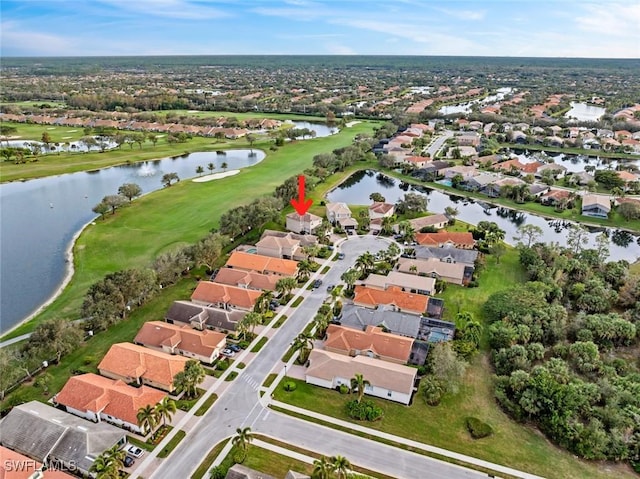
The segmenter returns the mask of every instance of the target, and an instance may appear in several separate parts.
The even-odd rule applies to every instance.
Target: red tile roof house
[[[298,263],[292,260],[275,258],[261,255],[235,251],[231,255],[226,264],[227,267],[248,271],[255,271],[264,274],[270,274],[280,276],[296,276],[298,269]]]
[[[76,479],[76,478],[62,471],[50,469],[43,470],[43,464],[24,455],[16,452],[3,446],[0,446],[0,479]]]
[[[248,311],[252,311],[257,300],[261,296],[261,291],[253,290],[206,281],[200,281],[192,294],[191,299],[194,303],[205,305],[228,310],[233,309],[238,309]]]
[[[221,268],[214,278],[213,282],[241,288],[261,291],[264,290],[275,291],[276,284],[279,278],[274,275],[265,275],[253,271],[249,272],[230,268]]]
[[[139,409],[148,406],[153,407],[165,398],[168,394],[147,386],[136,387],[130,386],[120,380],[110,379],[91,373],[70,377],[60,392],[52,399],[55,404],[61,406],[68,412],[94,422],[105,421],[142,435],[144,433],[138,424],[137,415]]]
[[[226,346],[226,334],[209,330],[198,331],[187,325],[176,325],[158,321],[149,321],[143,325],[134,339],[134,343],[173,355],[178,355],[194,359],[206,364],[211,364],[219,357],[221,352]]]
[[[332,324],[326,329],[326,339],[323,346],[325,350],[355,357],[361,355],[396,363],[405,364],[409,361],[414,339],[385,332],[379,327],[368,325],[364,331]]]
[[[371,384],[365,387],[365,394],[401,403],[406,405],[410,403],[418,369],[361,355],[353,357],[324,350],[314,349],[309,356],[309,366],[305,373],[305,379],[306,383],[330,389],[334,389],[343,384],[350,388],[350,380],[357,374],[362,374]]]
[[[441,231],[443,232],[431,233],[417,233],[415,236],[418,243],[425,246],[446,247],[454,247],[462,249],[473,249],[476,243],[471,233],[469,232],[451,232]]]
[[[420,315],[426,311],[428,303],[429,297],[425,295],[403,292],[400,287],[392,286],[384,290],[379,290],[359,285],[355,287],[355,294],[353,302],[356,305],[375,309],[379,306],[388,307],[395,311],[403,312]]]
[[[568,201],[570,197],[572,192],[567,190],[556,189],[552,189],[540,197],[540,203],[546,205],[555,205],[563,200],[567,200]]]
[[[176,374],[184,370],[188,358],[179,357],[156,351],[129,343],[115,343],[108,351],[98,366],[100,374],[112,379],[118,379],[128,383],[145,384],[172,393],[174,390],[173,379]]]

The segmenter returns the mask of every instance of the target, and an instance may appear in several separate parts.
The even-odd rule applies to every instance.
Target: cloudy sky
[[[316,0],[1,0],[0,51],[3,56],[160,55],[252,54],[429,55],[594,57],[599,58],[640,58],[640,0],[613,1],[535,0],[445,0]]]

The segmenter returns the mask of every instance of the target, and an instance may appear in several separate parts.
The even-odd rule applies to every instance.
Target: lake
[[[513,239],[518,227],[524,224],[534,224],[543,229],[542,241],[566,245],[566,233],[570,223],[560,220],[548,220],[536,215],[516,211],[505,208],[488,207],[488,204],[480,200],[473,200],[460,196],[448,194],[422,186],[415,186],[373,171],[362,171],[356,173],[326,195],[330,202],[344,202],[348,204],[367,205],[372,203],[368,196],[375,191],[381,193],[389,203],[394,203],[400,199],[408,192],[414,192],[427,196],[429,212],[442,213],[448,205],[459,210],[457,218],[467,223],[476,224],[481,220],[493,221],[506,232],[505,240],[510,243],[516,243]],[[604,230],[608,232],[610,239],[610,260],[625,259],[632,263],[640,258],[640,238],[625,232],[602,228],[590,230],[588,245],[593,246],[598,233]]]
[[[473,104],[480,104],[484,105],[498,101],[503,99],[507,94],[511,93],[514,89],[507,87],[504,88],[499,88],[496,94],[488,96],[482,99],[472,101],[453,105],[442,106],[438,111],[439,114],[446,115],[460,113],[470,113]]]
[[[141,186],[144,194],[162,188],[161,178],[164,173],[176,172],[181,179],[196,177],[196,168],[201,165],[208,175],[207,164],[214,163],[215,172],[223,172],[222,163],[227,163],[229,170],[250,167],[262,161],[266,155],[263,151],[255,150],[226,150],[225,155],[214,152],[199,152],[177,157],[172,157],[119,166],[88,172],[81,172],[0,185],[0,251],[2,259],[0,266],[0,330],[5,331],[26,317],[53,294],[63,280],[67,267],[65,253],[77,231],[97,216],[91,210],[105,195],[116,194],[118,187],[124,183],[135,183]]]
[[[575,120],[580,121],[598,121],[606,112],[605,108],[589,105],[585,103],[571,102],[571,109],[563,116],[566,118]]]
[[[640,158],[620,160],[605,158],[594,156],[576,155],[572,154],[568,155],[560,152],[537,152],[517,149],[513,149],[513,152],[522,163],[530,163],[536,161],[546,161],[553,160],[553,162],[566,167],[568,172],[576,173],[584,171],[585,166],[591,165],[599,169],[610,169],[615,170],[619,164],[627,168],[635,166],[636,168],[640,163]]]
[[[197,166],[203,166],[205,175],[209,173],[207,165],[212,162],[215,168],[213,173],[222,172],[222,164],[226,162],[229,170],[250,167],[262,161],[266,155],[263,151],[255,150],[226,150],[220,154],[213,152],[197,152],[180,156],[152,160],[87,172],[81,172],[20,182],[0,184],[0,332],[4,332],[27,317],[52,296],[63,281],[67,270],[66,252],[75,234],[96,216],[91,210],[104,196],[117,193],[118,187],[124,183],[137,183],[147,193],[160,189],[162,174],[175,171],[181,179],[195,177]],[[295,128],[308,128],[316,132],[316,137],[324,137],[336,133],[338,129],[319,123],[293,121]]]

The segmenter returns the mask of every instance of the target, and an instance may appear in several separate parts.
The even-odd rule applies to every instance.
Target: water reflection
[[[495,221],[506,233],[506,242],[515,243],[514,238],[517,234],[517,228],[525,224],[533,224],[540,227],[543,231],[542,241],[566,245],[566,234],[572,222],[561,220],[548,220],[540,216],[493,205],[489,202],[442,192],[422,185],[412,185],[379,173],[361,171],[355,173],[344,182],[327,194],[327,200],[334,202],[344,202],[349,204],[366,205],[371,204],[370,193],[382,192],[387,202],[394,203],[403,197],[406,192],[413,192],[425,195],[428,199],[428,210],[439,214],[449,206],[459,210],[458,219],[475,225],[480,221]],[[633,234],[617,230],[590,227],[588,248],[595,246],[595,237],[602,231],[607,232],[611,238],[610,251],[610,259],[615,260],[625,259],[631,262],[636,261],[640,256],[640,238]]]

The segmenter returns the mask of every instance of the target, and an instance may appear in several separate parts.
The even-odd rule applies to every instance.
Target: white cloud
[[[480,10],[447,9],[443,8],[436,8],[436,10],[445,14],[452,17],[456,18],[460,20],[471,21],[476,21],[483,20],[486,15],[486,11]]]
[[[325,45],[327,53],[334,55],[357,55],[356,51],[349,47],[344,45],[333,43],[329,43]]]
[[[628,4],[613,3],[587,4],[583,5],[584,12],[577,16],[575,21],[579,29],[589,32],[596,33],[607,36],[628,37],[631,42],[635,42],[636,48],[640,51],[640,3],[636,1],[633,1]],[[636,55],[640,54],[637,50]]]
[[[62,36],[28,30],[16,22],[10,21],[0,23],[1,36],[0,36],[3,54],[8,53],[15,56],[46,55],[60,55],[61,52],[70,51],[75,43],[73,39],[67,38]]]
[[[119,9],[134,14],[141,14],[178,19],[201,20],[206,20],[231,16],[228,12],[199,3],[186,0],[99,0],[103,3]]]

